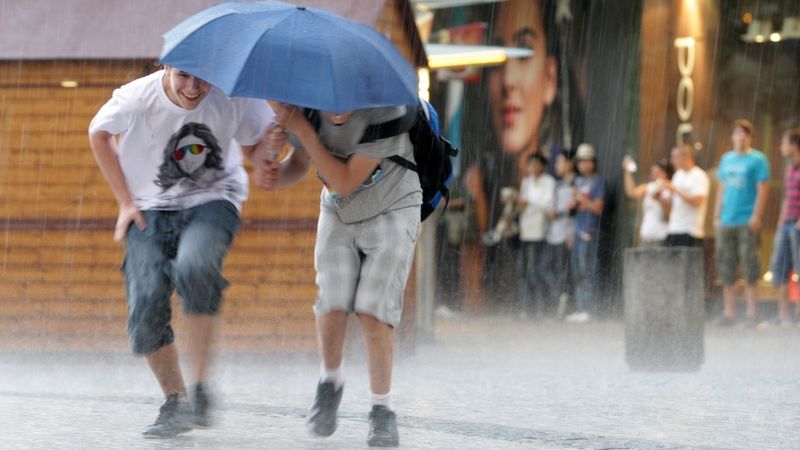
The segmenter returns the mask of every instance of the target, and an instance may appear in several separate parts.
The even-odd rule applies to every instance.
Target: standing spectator
[[[600,220],[604,205],[604,182],[597,174],[596,151],[591,144],[583,143],[578,148],[576,158],[579,175],[573,193],[573,208],[576,212],[575,219],[575,234],[571,262],[575,283],[576,312],[567,317],[567,321],[575,323],[583,323],[591,320],[591,315],[594,311],[598,280],[597,267],[597,258]]]
[[[551,222],[546,239],[546,244],[543,266],[545,283],[548,300],[558,299],[557,317],[562,318],[565,312],[569,293],[569,253],[573,243],[574,231],[574,220],[570,213],[570,208],[573,198],[573,191],[575,180],[573,161],[569,151],[564,150],[559,153],[556,159],[555,170],[556,174],[559,178],[555,186],[553,208],[547,212]]]
[[[781,326],[791,326],[793,321],[788,302],[788,283],[793,266],[796,271],[799,266],[798,261],[798,253],[800,241],[800,128],[785,131],[780,147],[782,156],[788,160],[784,180],[785,192],[776,232],[771,261],[772,282],[779,290],[777,324]]]
[[[647,246],[659,246],[663,244],[667,234],[667,222],[669,215],[669,191],[664,187],[672,175],[672,168],[667,160],[662,160],[652,165],[650,173],[650,181],[637,186],[634,181],[635,163],[629,156],[623,160],[624,183],[626,196],[635,200],[642,200],[642,207],[643,211],[639,234],[641,244]]]
[[[543,306],[544,282],[542,262],[546,243],[545,239],[548,231],[548,224],[547,211],[552,207],[555,188],[555,180],[548,174],[544,173],[548,160],[542,155],[537,153],[528,157],[528,166],[529,174],[522,181],[519,195],[518,206],[521,210],[519,219],[520,225],[520,239],[522,243],[522,258],[520,258],[520,275],[521,279],[520,290],[521,313],[524,317],[531,312],[531,299],[534,305],[533,313],[537,316],[543,315]]]
[[[768,192],[769,166],[766,156],[761,152],[751,147],[752,125],[748,120],[740,119],[734,122],[731,137],[733,148],[722,156],[718,170],[719,188],[715,208],[715,220],[717,224],[717,241],[716,252],[718,273],[723,286],[724,305],[723,315],[718,323],[722,326],[729,326],[735,324],[736,314],[735,282],[737,277],[737,262],[743,267],[747,298],[746,323],[749,327],[755,325],[758,296],[758,280],[760,273],[760,266],[758,258],[759,238]]]
[[[671,150],[671,161],[676,170],[671,182],[666,184],[667,189],[672,193],[671,206],[667,231],[666,245],[669,247],[676,246],[696,247],[700,246],[705,234],[704,226],[709,188],[709,179],[706,173],[694,163],[694,149],[686,143]]]

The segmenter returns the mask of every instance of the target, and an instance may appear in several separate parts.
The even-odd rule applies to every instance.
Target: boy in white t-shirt
[[[671,162],[676,170],[670,182],[666,183],[666,186],[672,194],[672,201],[667,229],[666,246],[699,247],[704,237],[705,219],[710,184],[709,179],[705,172],[695,164],[692,146],[684,145],[672,149],[671,154]]]
[[[222,291],[228,284],[221,274],[223,260],[238,229],[240,208],[248,193],[247,175],[242,165],[242,152],[255,161],[257,182],[267,188],[274,183],[279,164],[264,160],[268,152],[276,150],[280,129],[266,133],[274,115],[266,102],[249,99],[232,99],[202,80],[172,67],[166,68],[120,87],[94,117],[89,127],[90,143],[97,161],[119,204],[120,210],[114,233],[115,240],[126,242],[126,251],[123,266],[129,310],[128,333],[133,353],[145,356],[166,397],[155,423],[144,431],[145,437],[172,437],[196,427],[208,427],[209,400],[205,384],[215,319],[220,306]],[[189,402],[181,371],[171,323],[170,296],[175,289],[179,294],[186,317],[188,350],[194,384]]]
[[[537,152],[528,158],[528,175],[521,181],[518,205],[520,212],[519,219],[520,237],[522,248],[522,256],[519,260],[520,278],[520,313],[524,317],[531,313],[535,316],[543,316],[545,307],[546,282],[544,277],[545,269],[543,265],[549,224],[548,211],[553,207],[556,182],[550,175],[544,172],[547,165],[547,159]]]

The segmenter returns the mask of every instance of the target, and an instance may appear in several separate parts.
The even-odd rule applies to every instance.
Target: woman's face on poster
[[[539,129],[545,108],[554,100],[557,85],[555,60],[547,55],[547,44],[539,0],[510,0],[500,4],[500,9],[493,29],[498,42],[505,46],[526,48],[534,51],[534,55],[527,58],[511,58],[503,65],[496,68],[490,74],[490,95],[492,114],[496,132],[502,149],[504,153],[515,154],[525,151],[532,151],[538,144]]]

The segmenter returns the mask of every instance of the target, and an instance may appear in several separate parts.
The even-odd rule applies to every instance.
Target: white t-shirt
[[[266,101],[241,98],[230,98],[216,88],[212,88],[195,110],[186,110],[173,103],[167,96],[162,84],[165,72],[161,70],[127,84],[115,90],[110,100],[101,108],[88,127],[90,132],[104,131],[121,136],[119,143],[119,162],[134,201],[141,210],[182,210],[215,200],[228,200],[239,209],[248,194],[248,177],[242,165],[243,159],[240,145],[253,145],[258,143],[274,116]]]
[[[550,224],[547,236],[547,243],[553,245],[560,245],[565,244],[568,239],[574,232],[574,219],[569,215],[571,205],[574,199],[573,192],[573,187],[574,177],[568,181],[563,179],[556,181],[554,197],[554,205],[556,217]]]
[[[679,191],[692,196],[704,195],[704,199],[700,206],[694,206],[690,204],[677,194],[673,194],[668,229],[668,234],[688,234],[699,239],[704,238],[704,223],[708,201],[708,194],[710,186],[708,177],[703,170],[696,166],[687,171],[680,169],[675,172],[672,179],[673,186]]]
[[[527,176],[522,181],[520,189],[520,199],[527,203],[519,218],[520,226],[520,239],[523,241],[540,241],[544,240],[547,234],[548,228],[547,210],[554,208],[555,181],[549,174],[543,174],[534,180],[533,176]]]
[[[665,189],[662,190],[658,183],[651,182],[646,185],[645,195],[642,201],[643,213],[642,222],[640,228],[640,236],[643,241],[660,241],[665,239],[667,235],[667,219],[664,214],[661,204],[658,199],[653,195],[669,200],[669,191]]]

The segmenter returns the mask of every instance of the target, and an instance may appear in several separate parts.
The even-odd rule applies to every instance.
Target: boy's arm
[[[767,182],[759,182],[757,186],[757,195],[754,210],[748,224],[750,228],[753,232],[757,232],[761,229],[762,221],[769,189]]]
[[[258,144],[250,146],[242,146],[242,151],[254,165],[254,183],[262,189],[272,189],[291,186],[301,179],[309,170],[311,161],[307,153],[299,148],[293,149],[289,156],[280,161],[274,160],[282,150],[286,142],[286,132],[279,126],[273,125],[267,131],[265,135]]]
[[[99,131],[89,134],[90,145],[96,160],[118,203],[120,210],[115,228],[114,241],[121,241],[124,237],[131,222],[135,222],[140,229],[145,229],[146,223],[143,216],[134,202],[129,190],[119,162],[116,142],[113,135],[105,131]]]
[[[669,182],[665,185],[673,194],[677,195],[692,206],[698,207],[702,204],[706,197],[708,192],[708,183],[706,183],[698,189],[698,186],[694,186],[688,191],[683,191],[674,186],[673,182]]]
[[[623,169],[624,177],[624,187],[626,196],[632,200],[636,200],[640,199],[645,195],[646,191],[646,184],[642,184],[637,187],[634,180],[633,174],[627,170]]]
[[[716,200],[715,198],[714,215],[713,214],[714,222],[715,229],[720,223],[720,219],[722,200],[724,189],[724,182],[721,180],[718,181]]]
[[[594,192],[595,198],[591,199],[582,197],[582,196],[578,198],[578,209],[588,211],[595,215],[601,216],[604,208],[604,198],[605,194],[604,189],[601,188]]]
[[[321,176],[332,190],[345,197],[350,194],[373,173],[382,159],[355,154],[345,163],[333,156],[320,140],[316,132],[309,122],[295,106],[279,104],[274,107],[277,122],[285,127],[299,139],[305,151],[314,162]]]

